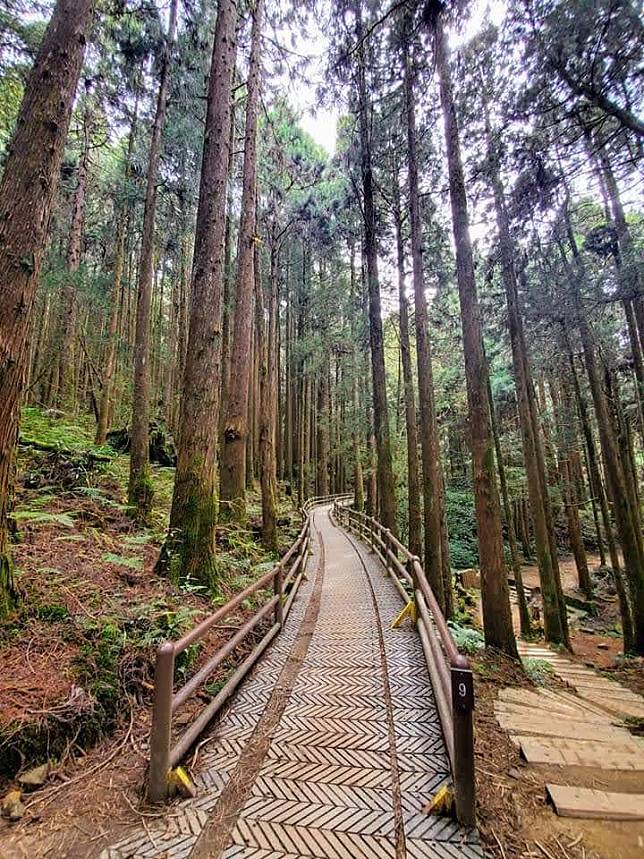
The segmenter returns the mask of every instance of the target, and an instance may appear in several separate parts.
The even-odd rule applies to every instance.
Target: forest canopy
[[[2,0],[0,21],[0,614],[8,616],[24,598],[13,549],[19,534],[14,502],[23,477],[16,463],[22,410],[91,427],[94,458],[127,453],[126,511],[137,528],[162,523],[154,573],[178,584],[197,581],[216,598],[226,573],[217,559],[217,527],[223,523],[247,524],[256,484],[262,499],[258,537],[271,552],[279,550],[279,504],[346,492],[422,559],[427,579],[445,615],[456,613],[455,571],[480,566],[485,643],[516,656],[508,575],[516,586],[522,633],[531,631],[520,566],[529,558],[538,564],[546,640],[571,645],[558,558],[573,553],[580,591],[590,596],[595,585],[589,555],[598,552],[618,596],[624,649],[644,653],[644,551],[641,498],[644,457],[644,300],[641,263],[642,21],[631,0],[515,0],[462,4],[437,0],[330,0],[293,5],[286,0],[57,0]],[[155,484],[158,465],[173,468],[171,500],[161,511]]]

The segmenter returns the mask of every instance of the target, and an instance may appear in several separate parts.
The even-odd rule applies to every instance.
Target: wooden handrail
[[[165,799],[168,791],[168,776],[170,769],[180,761],[200,734],[220,710],[284,625],[304,575],[310,542],[311,512],[317,506],[350,498],[347,494],[310,498],[302,507],[303,525],[299,535],[282,558],[267,572],[203,620],[178,640],[165,642],[158,647],[156,656],[148,786],[148,798],[154,802]],[[263,603],[184,685],[175,691],[174,678],[176,657],[191,645],[203,639],[213,626],[228,617],[249,597],[270,587],[271,594]],[[230,656],[250,633],[272,613],[273,622],[261,639],[228,679],[216,696],[186,728],[173,747],[171,743],[173,713],[205,684],[219,665]]]
[[[453,775],[457,817],[465,825],[475,825],[475,787],[473,714],[474,704],[473,679],[467,658],[459,653],[446,621],[426,576],[420,560],[375,518],[349,507],[345,499],[334,502],[334,518],[365,541],[381,560],[403,600],[408,603],[414,601],[416,609],[416,622],[432,685]],[[413,588],[411,596],[405,589],[405,583]]]

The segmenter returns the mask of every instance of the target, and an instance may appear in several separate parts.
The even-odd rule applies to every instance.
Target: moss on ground
[[[86,748],[118,725],[140,703],[149,710],[156,647],[165,640],[179,637],[203,616],[264,573],[277,558],[260,543],[261,504],[259,493],[249,493],[249,526],[221,525],[217,532],[217,567],[221,593],[213,600],[198,582],[184,581],[181,587],[153,574],[158,549],[167,531],[175,469],[151,466],[155,505],[148,527],[143,527],[129,517],[126,502],[130,457],[102,448],[108,459],[89,459],[87,454],[99,450],[93,446],[94,423],[28,408],[23,411],[22,435],[33,441],[58,447],[63,453],[20,447],[15,518],[21,540],[13,545],[17,581],[25,599],[0,625],[0,658],[7,669],[0,678],[0,698],[12,697],[0,718],[0,773],[10,777],[23,768],[69,754],[71,749]],[[287,498],[280,505],[282,548],[286,548],[298,533],[301,519]],[[204,656],[197,645],[186,650],[177,662],[177,678],[188,675]],[[261,593],[248,600],[228,623],[238,625],[262,598]],[[215,676],[208,691],[214,694],[222,678]],[[223,633],[213,631],[211,647]],[[235,667],[230,660],[221,669],[225,672]]]

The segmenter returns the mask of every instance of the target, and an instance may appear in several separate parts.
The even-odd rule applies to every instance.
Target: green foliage
[[[473,493],[466,489],[447,488],[446,495],[446,514],[449,539],[451,561],[453,569],[464,569],[478,566],[479,560],[476,533],[476,520],[474,510],[474,500]]]
[[[46,605],[45,603],[40,605],[36,606],[36,615],[39,619],[51,622],[58,622],[65,619],[69,616],[69,612],[66,606],[59,604]]]
[[[71,423],[66,416],[61,416],[57,413],[48,413],[38,408],[25,406],[22,410],[21,419],[21,436],[26,440],[32,440],[64,449],[77,450],[97,449],[93,447],[93,428],[91,420],[87,417],[82,423]],[[110,453],[110,449],[106,449],[106,453]]]
[[[545,660],[530,658],[522,659],[525,673],[537,686],[545,686],[554,675],[553,669],[551,664]]]
[[[485,642],[483,634],[478,630],[463,626],[456,622],[449,620],[448,625],[453,639],[460,652],[468,654],[474,654],[485,647]]]
[[[128,567],[132,569],[139,570],[143,569],[143,560],[138,557],[128,557],[113,553],[106,553],[102,556],[102,560],[108,563]]]
[[[228,679],[228,675],[224,675],[223,677],[211,682],[207,684],[203,687],[203,692],[212,699],[216,697],[217,695],[225,685]]]
[[[146,649],[153,648],[168,640],[176,640],[192,628],[200,615],[199,611],[187,606],[181,606],[174,610],[169,609],[164,600],[158,598],[152,601],[139,604],[137,608],[138,618],[130,619],[125,626],[126,632],[136,643],[137,647]],[[198,642],[191,645],[176,658],[175,669],[179,675],[184,675],[195,660],[201,648],[202,644]]]
[[[12,514],[16,521],[26,521],[34,523],[47,524],[56,524],[64,527],[71,528],[75,527],[75,523],[71,515],[67,513],[49,513],[44,511],[20,510]]]
[[[152,539],[152,535],[148,533],[143,534],[131,535],[126,536],[123,541],[128,545],[138,546],[143,545],[149,544]]]

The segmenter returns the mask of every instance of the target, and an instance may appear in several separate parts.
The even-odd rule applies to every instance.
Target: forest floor
[[[43,450],[28,444],[20,446],[15,517],[20,537],[14,548],[18,584],[24,598],[17,612],[0,625],[0,702],[0,798],[13,787],[23,787],[23,816],[18,825],[0,820],[0,856],[68,856],[123,817],[133,821],[138,815],[145,758],[142,748],[148,736],[155,648],[162,640],[179,636],[213,608],[213,599],[195,582],[179,588],[153,574],[153,566],[167,525],[174,469],[154,467],[155,514],[148,529],[135,524],[125,504],[129,457],[91,446],[91,427],[26,409],[22,425],[22,438],[53,449]],[[221,525],[217,537],[222,590],[214,605],[223,603],[276,561],[256,540],[259,520],[258,497],[251,496],[249,528]],[[213,647],[252,613],[254,603],[248,600],[227,624],[213,629],[201,648],[189,648],[177,671],[189,676]],[[286,549],[300,530],[300,516],[287,502],[280,512],[282,548]],[[212,678],[195,707],[214,696],[233,667],[247,653],[243,646]],[[19,780],[27,774],[42,782],[32,794]],[[8,853],[10,828],[16,853]],[[178,721],[191,718],[188,706]]]
[[[476,720],[477,788],[480,830],[488,853],[496,859],[631,859],[642,855],[644,848],[644,823],[559,818],[547,803],[545,786],[547,782],[564,783],[610,791],[644,793],[644,779],[641,773],[569,767],[563,776],[560,767],[528,766],[495,716],[494,705],[500,690],[508,687],[531,688],[538,686],[569,690],[541,660],[528,660],[524,671],[501,654],[482,650],[470,656],[475,674]],[[608,578],[600,568],[599,556],[590,555],[588,560],[595,587],[596,615],[570,612],[572,655],[568,658],[592,667],[640,694],[644,694],[644,661],[640,658],[624,656],[618,604]],[[574,559],[562,556],[560,566],[564,592],[578,599],[585,599],[579,590]],[[538,567],[526,564],[522,569],[525,586],[534,587],[539,585]],[[518,634],[518,612],[514,606],[515,626]]]
[[[640,858],[644,845],[644,822],[632,822],[559,818],[546,801],[546,783],[565,783],[617,792],[644,792],[644,779],[641,773],[568,767],[563,775],[560,767],[527,765],[505,731],[499,726],[494,710],[499,691],[508,687],[535,688],[535,683],[511,660],[498,653],[481,651],[471,657],[475,678],[478,825],[487,853],[495,859],[628,859]],[[555,689],[568,689],[550,672],[535,671],[531,672],[540,685]]]
[[[581,614],[569,611],[570,633],[574,659],[606,673],[638,694],[644,695],[644,666],[642,660],[624,656],[619,605],[610,578],[600,564],[599,555],[588,554],[588,563],[595,588],[593,600],[597,614]],[[580,600],[586,600],[585,595],[579,590],[577,574],[574,559],[569,556],[562,556],[559,561],[563,589],[566,594]],[[522,570],[524,583],[528,588],[540,585],[538,567],[534,565],[525,565]],[[514,610],[515,629],[519,632],[518,610]]]

